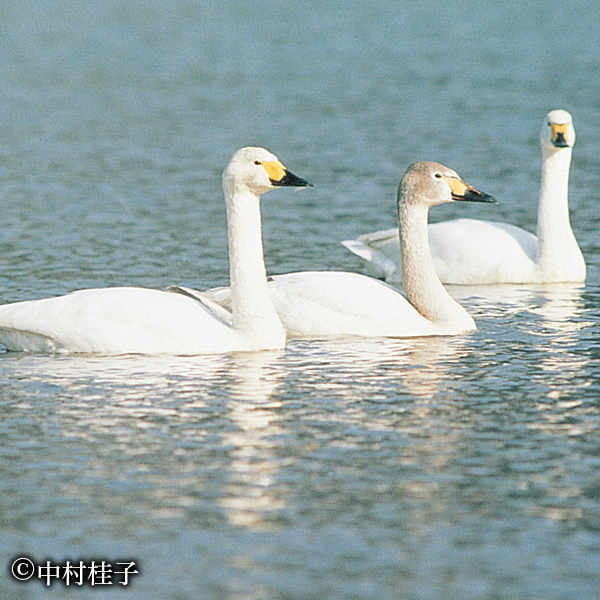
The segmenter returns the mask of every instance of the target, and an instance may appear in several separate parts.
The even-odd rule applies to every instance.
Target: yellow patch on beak
[[[561,134],[564,140],[566,140],[567,131],[568,127],[568,124],[557,124],[554,123],[550,124],[551,132],[551,139],[554,144]]]
[[[261,163],[267,174],[269,178],[272,182],[279,182],[284,178],[286,174],[286,170],[284,166],[278,161],[264,161]]]
[[[446,177],[442,175],[442,178],[447,182],[450,187],[452,191],[453,196],[463,197],[465,194],[469,186],[461,180],[454,177]]]

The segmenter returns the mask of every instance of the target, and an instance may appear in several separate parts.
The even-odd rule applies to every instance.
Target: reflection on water
[[[282,372],[277,363],[281,353],[275,352],[235,354],[232,360],[234,370],[231,374],[230,395],[227,403],[228,417],[235,429],[224,433],[222,443],[231,448],[228,481],[225,485],[219,504],[226,509],[226,517],[230,523],[237,526],[258,528],[268,521],[269,515],[285,507],[285,500],[272,490],[280,467],[276,454],[277,437],[284,435],[285,429],[280,425],[281,417],[278,412],[282,405],[281,401],[272,398],[280,383]]]
[[[585,286],[578,284],[547,284],[541,285],[446,286],[451,295],[459,302],[469,307],[469,311],[475,315],[498,317],[513,317],[525,312],[539,315],[547,322],[549,327],[559,329],[571,326],[584,316],[585,304],[583,297],[585,290]]]
[[[313,598],[511,600],[596,600],[600,586],[600,324],[598,183],[600,112],[598,17],[586,3],[519,3],[509,3],[452,3],[451,18],[485,34],[466,35],[434,1],[362,3],[123,1],[110,2],[5,0],[0,10],[3,29],[0,108],[0,302],[39,298],[83,288],[116,285],[211,287],[228,283],[228,262],[220,174],[232,151],[245,144],[265,145],[316,185],[309,195],[274,194],[262,207],[267,271],[272,274],[315,269],[360,270],[363,265],[338,242],[395,225],[395,186],[413,160],[440,160],[500,199],[497,207],[453,203],[431,210],[432,220],[466,217],[500,220],[534,231],[539,187],[539,120],[553,107],[572,112],[578,132],[571,171],[569,216],[589,268],[586,286],[453,287],[451,291],[476,319],[478,330],[462,337],[407,340],[294,341],[283,352],[189,358],[0,355],[0,544],[6,557],[23,551],[39,559],[132,556],[142,561],[142,573],[127,595],[148,600]],[[0,597],[47,599],[44,587],[2,578]],[[84,585],[73,595],[92,600],[102,592]],[[58,581],[49,595],[64,596]]]
[[[259,530],[273,526],[282,518],[291,501],[288,486],[281,485],[281,472],[293,464],[299,448],[305,453],[328,454],[334,446],[349,452],[358,450],[365,435],[381,443],[401,437],[405,464],[419,463],[422,451],[433,458],[431,447],[435,447],[436,464],[440,469],[456,451],[456,432],[438,420],[444,413],[435,399],[455,375],[453,371],[466,354],[465,337],[400,340],[370,339],[294,343],[284,352],[246,353],[212,357],[164,357],[24,356],[6,359],[13,380],[25,381],[40,392],[38,397],[19,402],[15,409],[35,420],[43,396],[45,417],[53,424],[46,445],[60,439],[59,452],[72,444],[83,448],[74,470],[72,459],[64,467],[63,494],[77,502],[96,503],[97,487],[109,481],[116,494],[102,499],[102,510],[119,511],[122,494],[145,493],[138,500],[157,521],[189,518],[189,507],[197,509],[199,499],[215,498],[226,520],[234,526]],[[349,432],[330,446],[321,433],[338,427]],[[423,494],[429,483],[407,484],[411,494]],[[422,442],[409,451],[409,440],[420,428]],[[103,456],[119,456],[109,467]],[[206,469],[200,464],[207,458],[214,466]],[[214,463],[215,444],[220,458]],[[131,515],[122,517],[132,525]],[[302,438],[316,426],[317,431]]]
[[[408,339],[351,339],[343,341],[294,342],[289,346],[301,349],[306,363],[299,366],[310,380],[312,393],[322,390],[329,392],[337,391],[353,400],[375,402],[389,400],[390,385],[397,392],[403,392],[431,398],[444,383],[448,373],[466,354],[465,336]]]
[[[508,385],[512,381],[516,389],[521,388],[522,394],[538,398],[540,405],[556,410],[561,400],[577,403],[577,396],[589,397],[589,388],[597,386],[597,377],[592,366],[598,359],[597,350],[589,342],[597,325],[598,313],[596,303],[588,299],[589,293],[584,286],[576,284],[525,286],[454,287],[450,290],[453,296],[465,304],[483,327],[491,327],[496,340],[503,339],[511,342],[509,354],[501,355],[502,345],[498,346],[495,352],[488,352],[491,361],[496,359],[497,369],[506,370],[505,378]],[[523,364],[527,364],[528,380],[525,386],[522,371]],[[565,414],[560,420],[569,419]],[[540,423],[530,426],[546,426]]]
[[[368,557],[374,551],[390,575],[383,587],[388,591],[401,564],[410,580],[424,581],[423,564],[443,570],[461,561],[464,580],[475,576],[482,551],[488,568],[502,570],[506,559],[538,552],[538,547],[510,532],[524,528],[557,542],[561,530],[549,534],[545,521],[583,529],[600,519],[598,503],[592,499],[597,471],[594,455],[598,436],[598,379],[593,360],[563,339],[588,331],[561,327],[564,311],[575,311],[582,323],[590,317],[581,296],[535,295],[512,322],[530,333],[519,351],[522,332],[488,343],[496,324],[482,312],[480,330],[465,336],[407,340],[294,341],[284,351],[193,358],[6,355],[0,362],[0,433],[7,441],[0,449],[4,477],[0,483],[0,510],[4,531],[11,531],[10,547],[22,548],[24,522],[39,530],[38,541],[27,546],[35,555],[92,552],[98,542],[84,531],[100,532],[103,540],[131,539],[148,572],[161,573],[161,564],[180,574],[186,590],[208,568],[214,589],[237,590],[235,581],[253,571],[277,578],[282,564],[316,564],[344,579],[349,570],[366,578],[374,565]],[[584,552],[574,538],[545,558],[571,564]],[[191,580],[168,553],[177,546],[179,559],[201,566]],[[299,582],[284,577],[278,586],[292,594]],[[299,579],[304,586],[316,574],[311,570]],[[379,540],[389,546],[391,554],[379,550]],[[527,569],[518,567],[518,576],[528,578]],[[141,580],[140,588],[148,592],[152,585]],[[566,391],[578,390],[579,399]]]

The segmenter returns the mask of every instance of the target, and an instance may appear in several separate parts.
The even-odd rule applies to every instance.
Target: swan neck
[[[276,313],[269,295],[263,252],[260,207],[260,197],[248,191],[226,194],[232,311],[233,328],[248,334],[255,339],[272,336],[273,332],[280,336],[283,331],[283,327]]]
[[[440,281],[436,273],[430,250],[428,236],[428,207],[423,205],[409,205],[401,203],[399,213],[400,244],[401,250],[404,288],[408,299],[419,313],[433,323],[443,328],[453,329],[457,324],[465,324],[465,329],[474,328],[474,323],[468,314],[447,292]]]
[[[555,239],[561,239],[565,232],[571,233],[568,208],[568,191],[569,173],[572,151],[570,147],[544,154],[542,165],[539,204],[538,202],[538,213],[537,236],[541,243]]]

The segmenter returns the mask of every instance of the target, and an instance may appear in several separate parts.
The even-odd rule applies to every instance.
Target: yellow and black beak
[[[269,177],[271,184],[275,186],[288,187],[313,187],[313,184],[302,178],[297,176],[289,171],[278,161],[263,161],[262,165]]]
[[[566,124],[559,124],[554,123],[550,124],[551,136],[551,141],[554,146],[558,148],[569,147],[566,137],[568,125]]]
[[[472,186],[455,177],[444,177],[445,180],[451,188],[452,199],[456,201],[480,202],[497,204],[496,199],[489,195],[478,190]]]
[[[283,178],[276,180],[270,179],[271,183],[276,186],[306,187],[313,187],[313,184],[302,178],[292,173],[286,169]]]

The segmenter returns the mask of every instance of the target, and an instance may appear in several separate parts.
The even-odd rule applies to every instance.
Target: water
[[[600,146],[600,14],[584,2],[421,2],[255,2],[8,0],[0,8],[2,65],[0,69],[0,302],[50,296],[85,287],[131,284],[159,288],[174,284],[198,287],[227,284],[226,240],[220,174],[233,150],[252,143],[274,151],[292,171],[315,182],[312,190],[270,193],[263,202],[266,261],[270,273],[326,268],[360,270],[361,264],[338,241],[394,224],[394,190],[408,163],[420,159],[439,160],[500,201],[500,206],[443,206],[432,211],[431,220],[467,215],[506,220],[534,231],[540,165],[539,132],[544,114],[556,107],[572,112],[577,133],[570,184],[571,220],[589,268],[586,286],[450,288],[478,322],[476,333],[446,339],[293,342],[283,352],[191,358],[0,355],[0,533],[2,598],[103,597],[254,600],[279,598],[588,600],[598,597],[600,586],[600,430],[598,181]],[[127,586],[69,588],[57,581],[49,593],[38,580],[18,585],[7,573],[12,559],[23,554],[40,561],[135,559],[140,571]]]

